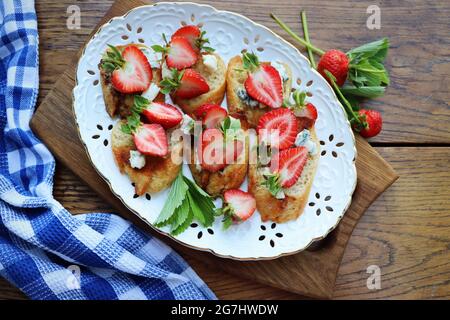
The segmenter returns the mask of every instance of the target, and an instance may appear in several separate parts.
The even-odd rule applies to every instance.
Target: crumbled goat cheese
[[[217,59],[215,55],[209,54],[208,55],[204,55],[202,56],[203,62],[204,65],[209,69],[213,71],[216,71],[218,67]]]
[[[150,101],[153,101],[157,96],[160,90],[160,89],[155,83],[151,83],[151,84],[148,89],[141,94],[141,96],[142,96]]]
[[[250,97],[245,89],[239,89],[237,92],[237,94],[240,100],[251,107],[255,107],[259,106],[259,102],[255,100]]]
[[[149,48],[142,48],[141,50],[147,58],[147,59],[149,63],[152,68],[160,68],[160,62],[162,55],[162,54],[158,52],[154,52],[153,49]]]
[[[190,135],[192,130],[194,127],[194,121],[189,115],[185,114],[183,114],[183,118],[182,123],[180,128],[183,133],[187,135]]]
[[[164,61],[161,67],[162,76],[163,80],[165,78],[170,78],[171,80],[172,76],[172,72],[168,67],[166,62]]]
[[[138,151],[136,150],[130,150],[130,157],[129,161],[132,168],[138,169],[142,169],[145,166],[146,162],[145,156]]]
[[[298,133],[298,134],[295,141],[295,145],[298,147],[300,146],[304,146],[308,151],[311,155],[313,155],[317,154],[318,150],[317,149],[317,145],[312,141],[309,130],[305,129]]]
[[[271,65],[272,66],[279,72],[280,76],[281,77],[283,82],[285,82],[290,79],[289,78],[289,77],[285,67],[279,60],[275,60],[270,63]]]

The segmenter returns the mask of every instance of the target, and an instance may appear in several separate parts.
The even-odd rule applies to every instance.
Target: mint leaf
[[[385,92],[385,87],[383,86],[363,86],[359,87],[351,85],[346,85],[341,88],[341,92],[345,95],[350,95],[362,97],[367,98],[374,98],[382,96]],[[350,97],[347,97],[350,101]]]
[[[231,215],[225,215],[222,221],[223,223],[222,228],[223,226],[223,230],[227,230],[232,224],[232,219]]]
[[[184,177],[181,170],[173,183],[170,191],[164,206],[159,215],[154,223],[155,226],[160,227],[164,226],[167,221],[174,215],[175,209],[179,207],[182,203],[186,196],[189,186],[184,182]]]
[[[151,47],[155,53],[156,52],[165,53],[167,50],[168,49],[160,45],[152,45]]]
[[[180,234],[186,230],[190,225],[192,222],[194,217],[192,212],[193,211],[188,208],[186,220],[176,228],[171,230],[171,234],[175,236]]]
[[[281,185],[279,181],[279,174],[264,174],[265,181],[261,184],[264,186],[266,186],[270,193],[274,196],[276,196],[282,189]]]
[[[252,52],[253,53],[244,52],[242,55],[244,69],[248,70],[248,71],[252,72],[257,68],[259,67],[259,60],[257,56]]]
[[[182,202],[180,206],[175,209],[173,216],[173,220],[171,224],[171,229],[172,231],[178,228],[182,225],[183,225],[185,221],[188,217],[189,213],[190,210],[188,197],[185,197]]]
[[[193,182],[185,177],[186,184],[189,185],[189,190],[188,195],[190,203],[190,206],[193,212],[195,218],[206,227],[211,225],[214,221],[215,211],[215,206],[210,196]]]
[[[355,48],[347,52],[347,56],[352,60],[359,58],[373,58],[380,62],[384,61],[385,57],[386,57],[389,46],[389,42],[388,38],[384,38],[379,40],[371,42]]]
[[[383,64],[386,57],[389,45],[388,38],[383,38],[385,39],[378,40],[350,50],[347,54],[350,60],[350,62],[348,78],[353,85],[357,87],[379,87],[388,85],[390,81],[388,73]],[[367,90],[362,93],[356,91],[356,93],[360,93],[359,96],[367,97]],[[373,97],[371,94],[369,97]]]
[[[237,139],[241,136],[242,136],[241,125],[240,120],[237,119],[230,116],[227,116],[222,122],[220,126],[220,129],[224,135],[225,139],[225,140],[229,141]]]

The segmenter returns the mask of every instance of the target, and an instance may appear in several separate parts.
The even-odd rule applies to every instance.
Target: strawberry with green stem
[[[198,96],[208,92],[210,88],[207,82],[202,75],[193,69],[187,69],[179,71],[173,67],[171,77],[164,78],[160,83],[161,89],[162,94],[172,94],[177,97],[183,99],[190,99]]]
[[[215,51],[212,47],[206,46],[206,44],[209,44],[209,39],[205,37],[207,31],[202,31],[199,26],[191,25],[187,25],[180,28],[172,35],[171,39],[174,39],[176,37],[180,37],[184,38],[188,40],[192,47],[196,52],[200,52],[211,53]]]
[[[312,67],[315,65],[313,54],[314,52],[322,56],[317,69],[332,85],[343,105],[349,119],[356,131],[366,132],[368,129],[368,123],[364,114],[354,112],[359,109],[357,105],[359,98],[373,98],[378,97],[384,94],[385,88],[390,83],[388,74],[383,64],[389,47],[389,42],[387,38],[372,42],[353,49],[349,51],[345,54],[338,50],[330,50],[326,52],[310,44],[305,11],[301,15],[305,40],[294,33],[291,29],[275,16],[271,13],[271,17],[289,34],[296,40],[307,48]],[[376,118],[374,115],[376,130],[372,129],[369,133],[361,134],[364,136],[375,136],[381,129],[381,117],[378,112]],[[347,78],[351,84],[345,85],[341,88]]]
[[[342,92],[349,95],[367,98],[372,98],[380,96],[384,94],[385,88],[389,83],[389,76],[383,64],[389,47],[389,40],[385,38],[369,43],[353,49],[345,53],[339,50],[334,50],[325,51],[312,45],[309,41],[300,37],[278,18],[271,13],[271,16],[279,25],[284,30],[298,42],[304,46],[310,51],[322,56],[316,69],[329,81],[331,80],[326,76],[325,69],[332,73],[338,86],[342,86],[347,78],[350,84],[346,85],[342,88]],[[308,30],[306,24],[306,20],[303,20],[305,34],[305,38],[309,39]],[[312,56],[312,52],[309,58],[313,61]],[[303,12],[302,17],[307,17]]]
[[[125,94],[130,94],[143,92],[149,87],[152,80],[152,70],[147,58],[141,50],[136,45],[128,45],[122,50],[120,50],[114,46],[108,45],[109,48],[106,52],[101,61],[101,68],[109,74],[110,76],[112,86],[118,91]]]
[[[131,111],[131,115],[127,117],[126,123],[122,125],[121,129],[124,133],[132,135],[136,147],[139,152],[145,155],[163,157],[168,154],[168,145],[166,133],[162,125],[157,123],[145,124],[141,122],[140,116],[143,111],[148,105],[148,100],[143,97],[135,95],[134,100],[134,104]]]
[[[242,55],[243,65],[244,70],[248,72],[248,76],[244,83],[244,86],[249,96],[253,99],[273,109],[281,107],[283,98],[282,99],[283,93],[282,82],[280,74],[273,66],[266,64],[260,64],[258,57],[253,53],[244,52]]]
[[[215,216],[223,215],[223,228],[228,229],[233,222],[238,223],[247,220],[252,216],[256,209],[256,201],[252,194],[243,191],[239,189],[231,189],[224,192],[223,197],[223,204],[222,208],[216,210]]]
[[[292,93],[292,97],[294,102],[293,104],[288,101],[284,101],[284,106],[287,107],[293,111],[295,115],[298,119],[299,127],[299,132],[305,128],[311,128],[315,123],[317,119],[318,115],[316,107],[311,103],[306,103],[306,92],[297,90]]]

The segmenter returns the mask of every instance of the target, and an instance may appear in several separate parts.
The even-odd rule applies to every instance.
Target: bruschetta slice
[[[157,101],[151,101],[136,94],[130,116],[125,120],[118,121],[112,131],[112,149],[115,160],[121,172],[126,173],[134,184],[136,195],[158,192],[168,187],[177,176],[182,164],[183,143],[181,137],[172,133],[181,126],[183,117],[181,112],[173,106]]]
[[[191,114],[200,106],[207,103],[220,105],[224,98],[226,86],[226,65],[220,55],[214,53],[214,49],[205,45],[209,42],[205,37],[205,31],[202,31],[198,26],[188,25],[177,30],[172,36],[169,43],[166,39],[166,47],[158,46],[153,46],[154,50],[163,53],[163,58],[161,66],[163,80],[161,83],[164,93],[169,93],[173,102],[182,108],[185,113]]]
[[[230,115],[244,119],[247,123],[248,127],[255,128],[258,124],[259,118],[268,111],[281,107],[284,99],[288,99],[290,95],[292,86],[292,73],[288,64],[276,60],[272,62],[260,62],[257,56],[252,53],[245,52],[241,55],[235,56],[229,61],[226,75],[227,83],[227,103]],[[260,85],[262,81],[267,82],[262,86]]]
[[[102,58],[98,66],[100,71],[100,82],[103,94],[106,110],[111,117],[119,116],[124,119],[132,113],[130,111],[133,105],[135,94],[141,94],[151,100],[159,100],[164,101],[164,96],[159,89],[159,82],[161,78],[161,71],[157,56],[151,49],[144,45],[140,44],[131,44],[115,46],[109,45]]]
[[[314,128],[314,124],[317,118],[317,110],[312,104],[304,102],[306,94],[295,91],[286,108],[275,109],[261,116],[258,123],[258,138],[260,144],[272,147],[267,138],[274,129],[278,132],[277,149],[269,149],[268,161],[261,161],[261,153],[257,158],[258,162],[249,164],[249,190],[255,197],[257,207],[263,221],[270,220],[279,223],[297,219],[302,213],[306,205],[317,167],[319,158],[319,143]]]
[[[245,179],[247,173],[249,152],[248,151],[248,131],[241,129],[240,120],[232,117],[228,116],[226,110],[217,105],[206,104],[200,107],[195,114],[196,119],[202,121],[203,129],[200,140],[192,139],[192,145],[189,164],[192,174],[197,184],[209,194],[214,197],[221,195],[226,190],[239,188]]]

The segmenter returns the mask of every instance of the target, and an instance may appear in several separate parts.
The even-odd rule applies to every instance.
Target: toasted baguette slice
[[[125,173],[129,176],[131,181],[135,184],[135,191],[137,195],[142,195],[146,193],[156,193],[169,187],[178,174],[182,164],[181,158],[176,157],[182,157],[183,141],[169,141],[169,154],[165,157],[158,157],[146,156],[146,165],[141,169],[132,168],[129,161],[130,155],[130,150],[136,150],[135,144],[131,135],[124,133],[121,129],[123,120],[116,123],[112,131],[112,149],[115,160],[119,168],[121,173]],[[180,161],[173,162],[172,159],[180,159]],[[170,130],[166,133],[170,138]]]
[[[192,68],[201,74],[207,82],[210,88],[208,92],[192,99],[181,99],[172,94],[171,97],[174,102],[182,108],[185,113],[191,114],[200,106],[208,103],[220,105],[224,98],[226,87],[226,66],[222,58],[217,53],[211,53],[217,58],[217,70],[213,71],[206,67],[203,63],[203,59],[200,57],[197,62]]]
[[[229,189],[234,189],[239,188],[245,179],[247,173],[249,152],[248,149],[249,141],[247,131],[246,136],[244,150],[237,159],[236,162],[228,165],[222,170],[213,173],[203,169],[195,162],[195,153],[194,148],[191,148],[191,159],[189,166],[195,181],[200,187],[213,197],[217,197],[225,191]]]
[[[110,79],[110,75],[105,72],[101,67],[101,63],[99,64],[100,76],[100,81],[107,113],[112,117],[119,115],[121,118],[125,118],[130,115],[130,110],[133,105],[134,101],[134,95],[130,94],[124,94],[117,91],[112,85]],[[153,77],[152,82],[158,85],[161,78],[161,70],[158,68],[152,68],[152,73]],[[154,101],[164,102],[165,98],[163,94],[160,91]],[[144,45],[138,44],[133,44],[138,47],[143,48],[148,48]],[[121,50],[126,46],[117,46],[118,49]]]
[[[239,55],[234,57],[229,61],[228,65],[226,78],[227,80],[227,103],[229,114],[247,122],[247,127],[256,128],[260,117],[265,113],[272,109],[260,103],[259,106],[251,107],[238,97],[239,90],[245,90],[244,83],[247,78],[247,73],[242,71],[243,67],[242,57]],[[283,84],[283,98],[288,99],[290,95],[292,86],[292,73],[289,65],[283,63],[284,68],[285,67],[288,78]],[[262,62],[262,64],[271,64],[268,62]]]
[[[313,182],[319,158],[319,151],[313,156],[309,155],[308,160],[301,175],[295,184],[291,187],[284,190],[285,195],[285,199],[276,199],[262,183],[265,180],[263,176],[263,169],[254,164],[249,164],[249,191],[255,196],[257,208],[261,216],[262,221],[270,220],[279,223],[297,219],[302,214],[308,199],[309,193]],[[314,142],[319,150],[319,143],[314,128],[310,129],[311,134],[311,138]]]

